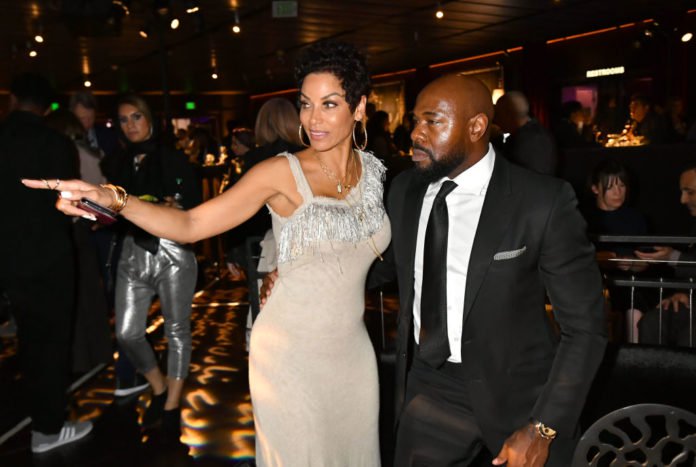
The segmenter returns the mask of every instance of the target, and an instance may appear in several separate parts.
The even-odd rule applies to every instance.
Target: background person
[[[79,175],[77,149],[67,137],[46,126],[43,120],[53,97],[52,89],[43,75],[23,74],[13,79],[10,91],[10,113],[0,128],[0,196],[7,200],[4,213],[5,222],[0,230],[0,286],[9,298],[18,328],[19,359],[32,422],[31,452],[44,452],[83,438],[92,430],[91,422],[65,422],[73,318],[75,307],[75,255],[72,238],[72,221],[54,212],[55,194],[50,191],[27,192],[17,180],[24,177],[52,179],[51,188],[56,188],[56,181]]]
[[[162,419],[165,435],[178,436],[180,428],[180,401],[185,379],[188,375],[191,350],[190,316],[192,299],[197,278],[197,265],[194,252],[187,242],[177,242],[149,234],[133,224],[125,237],[118,267],[115,298],[116,334],[120,347],[152,387],[153,397],[143,419],[143,426],[151,426]],[[152,114],[146,102],[138,96],[130,95],[119,99],[118,114],[120,128],[127,141],[124,155],[118,157],[123,163],[111,181],[125,187],[134,199],[139,197],[155,204],[163,204],[177,209],[189,209],[201,203],[200,183],[193,167],[182,153],[169,148],[159,140]],[[160,370],[154,353],[145,335],[149,308],[155,295],[159,297],[168,343],[167,372],[166,377]]]
[[[684,292],[677,292],[662,301],[659,306],[664,310],[671,310],[671,312],[663,313],[662,330],[662,336],[660,336],[660,318],[659,309],[650,310],[641,320],[639,324],[640,335],[640,343],[657,344],[661,342],[669,345],[688,346],[696,334],[690,325],[689,316],[689,294]],[[679,183],[681,194],[680,201],[688,210],[692,218],[696,218],[696,165],[689,165],[681,173]],[[635,251],[636,256],[643,259],[696,262],[696,249],[692,246],[682,250],[678,250],[667,246],[654,246],[654,252]],[[696,266],[692,264],[682,264],[674,263],[675,276],[682,279],[696,278]],[[692,235],[696,234],[696,222],[692,219]]]
[[[520,91],[509,91],[499,98],[495,105],[495,122],[502,132],[509,134],[501,148],[502,153],[507,159],[516,164],[542,174],[549,175],[556,175],[558,163],[554,140],[549,131],[536,119],[530,116],[529,103],[526,97]]]

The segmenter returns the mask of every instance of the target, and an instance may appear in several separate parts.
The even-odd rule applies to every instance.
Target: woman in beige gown
[[[186,244],[224,232],[246,220],[265,204],[271,210],[279,257],[279,275],[272,294],[253,328],[250,349],[250,382],[257,434],[257,466],[320,466],[371,467],[379,465],[378,418],[378,385],[375,355],[363,323],[364,287],[368,268],[390,242],[390,227],[382,202],[383,165],[375,157],[356,148],[365,146],[363,120],[370,81],[363,56],[351,45],[335,42],[313,44],[304,54],[296,68],[300,98],[300,135],[309,147],[295,155],[285,153],[256,165],[227,192],[187,212],[130,199],[119,187],[95,186],[81,181],[23,180],[31,188],[61,190],[58,208],[69,215],[85,215],[76,203],[82,196],[117,210],[126,218],[154,235]]]

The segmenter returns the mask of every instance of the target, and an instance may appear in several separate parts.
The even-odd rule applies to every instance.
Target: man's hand
[[[684,293],[676,293],[671,296],[665,299],[663,299],[660,305],[663,310],[668,310],[671,306],[674,312],[678,311],[681,305],[689,308],[689,296]]]
[[[505,442],[497,456],[492,462],[493,465],[502,465],[506,464],[509,467],[543,467],[548,457],[549,447],[552,440],[542,438],[531,423],[514,432]]]
[[[267,300],[270,295],[275,282],[278,276],[278,272],[275,268],[274,270],[268,273],[263,279],[261,288],[260,293],[260,308],[263,308]]]
[[[669,260],[672,253],[674,251],[673,248],[665,246],[654,246],[654,252],[642,252],[638,250],[635,250],[634,253],[638,258],[648,260]]]

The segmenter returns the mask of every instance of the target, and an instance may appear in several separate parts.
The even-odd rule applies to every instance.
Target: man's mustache
[[[421,151],[425,153],[432,159],[434,158],[433,153],[428,149],[418,144],[413,143],[413,149]]]

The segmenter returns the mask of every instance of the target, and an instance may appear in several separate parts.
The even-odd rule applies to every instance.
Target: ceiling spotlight
[[[235,10],[234,15],[235,13],[235,23],[233,27],[232,26],[232,30],[235,34],[239,34],[241,31],[239,16],[237,11]]]
[[[650,29],[646,29],[644,32],[644,35],[647,37],[653,37],[653,33]]]
[[[185,3],[186,9],[186,13],[189,14],[197,13],[199,10],[199,1],[197,0],[187,0]]]
[[[28,56],[33,58],[37,56],[38,54],[36,50],[30,50],[28,54],[28,55],[30,55]]]
[[[84,83],[84,87],[88,88],[92,86],[92,84],[90,80],[85,80]]]
[[[139,35],[143,38],[147,39],[148,37],[148,33],[146,29],[144,28],[139,30]]]
[[[442,19],[444,16],[444,11],[443,11],[441,6],[439,2],[437,5],[437,9],[435,15],[437,19]]]
[[[218,79],[219,76],[218,75],[216,72],[214,72],[211,74],[211,78],[215,80]]]
[[[179,19],[177,18],[175,18],[171,20],[170,25],[171,29],[174,30],[175,30],[179,27],[180,23]]]
[[[44,39],[42,35],[41,34],[37,34],[36,36],[35,34],[34,40],[38,43],[43,43],[44,41]]]
[[[686,32],[688,33],[683,34],[681,38],[681,41],[685,43],[690,41],[692,39],[693,35],[691,32]]]

